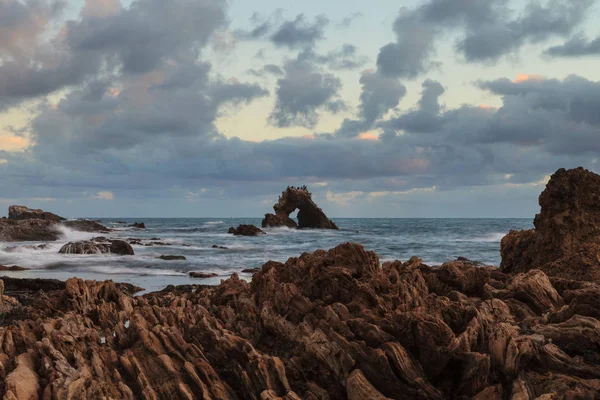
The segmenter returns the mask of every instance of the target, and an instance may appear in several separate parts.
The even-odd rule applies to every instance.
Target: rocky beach
[[[534,229],[509,232],[501,241],[501,266],[487,266],[463,257],[438,265],[428,265],[417,256],[403,261],[383,260],[374,252],[357,243],[342,243],[328,250],[309,251],[283,262],[269,261],[243,279],[241,271],[210,287],[202,281],[138,295],[142,289],[131,284],[108,281],[0,278],[0,394],[6,399],[362,399],[598,399],[600,388],[600,176],[581,168],[556,171],[539,199],[541,211],[534,219]],[[0,220],[1,241],[57,241],[64,223],[95,237],[62,245],[59,251],[70,254],[108,254],[130,257],[140,245],[111,235],[113,229],[95,221],[68,221],[42,210],[12,207],[7,218]],[[304,187],[286,189],[260,228],[232,227],[234,235],[257,234],[268,238],[272,227],[343,229],[324,215]],[[289,217],[298,208],[298,223]],[[166,256],[165,263],[183,260]],[[214,251],[227,251],[226,246],[215,246]]]

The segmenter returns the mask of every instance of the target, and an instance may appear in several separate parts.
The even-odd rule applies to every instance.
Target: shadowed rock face
[[[14,205],[10,205],[8,212],[8,219],[21,220],[34,219],[47,220],[57,222],[64,221],[65,219],[55,214],[38,209],[31,209],[24,206]]]
[[[381,264],[376,254],[356,244],[344,244],[328,251],[319,250],[285,262],[267,262],[249,284],[235,275],[214,287],[184,287],[133,297],[113,282],[84,281],[74,278],[53,290],[51,284],[41,293],[37,282],[29,293],[23,281],[10,281],[0,304],[5,313],[0,326],[0,396],[23,396],[53,398],[108,398],[288,399],[506,399],[510,398],[593,399],[600,390],[600,287],[596,284],[549,277],[539,270],[510,275],[465,261],[449,262],[438,268],[427,267],[417,258]]]
[[[298,228],[338,229],[335,223],[328,219],[324,212],[313,202],[311,194],[306,187],[298,188],[292,187],[288,187],[281,195],[278,202],[274,205],[275,215],[271,214],[266,214],[262,224],[263,227],[276,227],[281,226],[296,227],[295,222],[288,216],[298,209]]]
[[[61,224],[67,227],[78,231],[87,232],[94,232],[103,233],[108,232],[111,230],[105,226],[104,226],[97,222],[89,220],[75,220],[71,221],[66,221]]]
[[[33,219],[18,220],[14,219],[0,219],[0,241],[5,242],[38,241],[56,241],[61,236],[56,222],[51,220]]]
[[[502,260],[501,269],[506,272],[520,272],[538,268],[551,275],[572,279],[600,281],[600,176],[582,168],[569,170],[559,169],[551,178],[546,188],[539,198],[541,211],[535,218],[534,223],[535,229],[524,231],[512,231],[503,238],[501,246]]]
[[[64,245],[58,252],[62,254],[103,254],[107,253],[121,255],[134,255],[134,250],[127,242],[120,240],[93,240],[91,241],[87,241],[71,242]]]

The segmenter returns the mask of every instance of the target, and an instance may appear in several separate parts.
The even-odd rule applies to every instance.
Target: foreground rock
[[[292,228],[296,227],[301,228],[338,229],[335,223],[328,219],[324,213],[316,204],[312,199],[312,195],[306,187],[298,188],[292,187],[288,187],[281,195],[278,202],[274,205],[275,215],[271,214],[266,214],[262,222],[262,227],[275,227],[286,226]],[[298,225],[288,216],[298,209]]]
[[[57,241],[61,236],[57,223],[54,221],[46,219],[32,219],[20,220],[4,218],[0,220],[0,241],[5,242],[39,241]]]
[[[501,269],[505,272],[524,272],[534,268],[538,268],[554,276],[570,279],[600,281],[600,176],[581,168],[569,170],[559,169],[551,178],[546,188],[539,198],[541,212],[535,218],[534,223],[535,229],[524,231],[512,231],[502,239],[501,249],[502,257]]]
[[[594,399],[600,391],[600,287],[596,284],[549,277],[538,269],[509,276],[492,268],[479,268],[465,260],[447,263],[438,268],[428,267],[415,257],[406,262],[380,262],[376,255],[355,244],[344,244],[328,251],[318,250],[284,262],[267,262],[249,284],[235,275],[214,287],[172,287],[134,298],[113,282],[93,282],[74,278],[62,284],[48,284],[41,294],[37,282],[28,293],[25,283],[7,284],[0,304],[6,311],[0,326],[0,396],[43,398],[273,399]]]
[[[58,252],[62,254],[105,254],[128,255],[134,255],[134,251],[130,244],[122,240],[111,240],[103,238],[96,238],[89,241],[71,242],[64,245]]]
[[[255,236],[266,235],[266,233],[259,228],[253,225],[248,225],[242,224],[237,227],[238,228],[230,227],[227,233],[232,234],[238,236]]]
[[[71,221],[66,221],[61,224],[71,229],[84,232],[105,233],[110,232],[110,229],[103,225],[95,221],[87,220],[75,220]]]
[[[15,205],[10,205],[8,212],[8,219],[19,220],[37,219],[42,220],[46,220],[56,222],[64,221],[66,219],[55,214],[38,209],[31,209],[27,207],[23,206]]]

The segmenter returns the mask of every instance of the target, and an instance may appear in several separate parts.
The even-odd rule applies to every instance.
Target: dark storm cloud
[[[322,15],[316,17],[313,23],[308,21],[304,14],[300,14],[293,20],[284,21],[269,38],[277,47],[286,47],[292,49],[304,47],[312,47],[318,41],[323,39],[325,30],[329,22],[328,18]]]
[[[346,107],[344,103],[338,96],[342,86],[340,79],[333,75],[322,71],[310,62],[297,60],[290,60],[285,63],[284,68],[285,75],[277,80],[276,103],[269,119],[272,124],[279,127],[300,126],[312,128],[317,124],[322,110],[334,113],[344,110]]]
[[[494,0],[482,2],[474,2],[467,0],[431,0],[421,6],[411,9],[403,8],[394,23],[393,27],[397,40],[382,47],[377,58],[377,65],[382,74],[388,76],[412,79],[439,65],[433,58],[435,54],[435,45],[442,35],[455,32],[459,34],[455,47],[467,62],[489,62],[518,51],[526,44],[543,42],[553,37],[565,37],[571,34],[583,21],[594,0],[569,1],[565,0],[552,0],[543,4],[537,1],[527,3],[523,11],[519,13],[510,8],[506,0]]]
[[[578,36],[558,46],[551,47],[544,52],[547,55],[555,57],[572,57],[595,56],[600,55],[600,36],[590,41],[582,36]]]
[[[304,50],[298,54],[298,60],[307,60],[321,65],[325,65],[332,70],[350,70],[359,68],[363,66],[368,62],[368,58],[359,54],[355,45],[349,44],[344,44],[341,48],[323,55],[318,54],[309,48]]]

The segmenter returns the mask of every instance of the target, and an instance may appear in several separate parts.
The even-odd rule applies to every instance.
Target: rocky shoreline
[[[502,268],[479,266],[463,258],[434,268],[417,259],[381,263],[377,255],[352,242],[292,258],[284,263],[269,261],[247,282],[234,275],[217,286],[187,285],[135,297],[138,288],[109,281],[99,282],[74,278],[67,281],[0,279],[0,292],[0,395],[7,399],[65,398],[82,399],[338,399],[599,399],[600,389],[600,254],[596,243],[600,243],[600,177],[582,169],[557,171],[540,197],[541,213],[536,217],[535,230],[509,233],[502,242]]]

